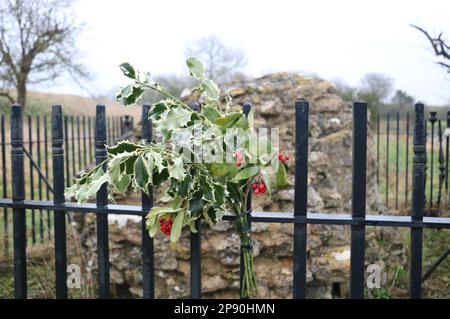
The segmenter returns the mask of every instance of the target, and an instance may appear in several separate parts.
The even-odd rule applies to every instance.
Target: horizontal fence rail
[[[307,211],[307,201],[309,102],[299,99],[295,104],[296,118],[295,189],[294,212],[253,212],[251,205],[248,207],[249,221],[268,223],[294,223],[293,280],[293,298],[306,298],[307,224],[332,225],[345,225],[351,228],[350,298],[364,298],[364,288],[365,227],[369,226],[410,228],[411,234],[410,287],[410,298],[421,298],[422,268],[422,240],[424,228],[450,229],[450,218],[430,216],[424,216],[425,206],[425,166],[426,160],[424,106],[419,103],[415,107],[413,151],[414,155],[412,194],[412,216],[366,215],[366,194],[367,104],[363,102],[353,103],[353,143],[352,210],[351,214],[329,214]],[[66,151],[74,150],[74,143],[68,144],[68,123],[73,122],[62,115],[62,108],[58,105],[53,106],[51,122],[51,130],[53,185],[53,199],[34,198],[25,199],[25,189],[24,150],[22,108],[18,105],[12,105],[11,119],[12,198],[7,198],[7,193],[3,193],[5,198],[0,199],[0,207],[13,210],[14,262],[15,298],[27,298],[27,286],[25,210],[45,211],[53,211],[55,250],[55,277],[57,298],[67,298],[66,272],[67,262],[66,229],[68,212],[96,214],[98,263],[98,298],[111,298],[109,274],[108,214],[116,214],[145,216],[153,205],[153,198],[142,194],[142,206],[108,204],[105,186],[100,189],[95,203],[80,204],[65,201],[64,188],[67,183],[66,173],[72,174],[74,170],[68,172],[68,167],[73,165]],[[143,298],[155,298],[154,242],[148,235],[143,218],[142,223],[142,246]],[[191,235],[191,281],[191,298],[201,298],[201,226],[199,232]],[[101,163],[107,156],[105,145],[110,139],[108,135],[106,111],[104,106],[98,105],[95,123],[95,158],[97,163]],[[152,126],[147,115],[152,106],[144,104],[142,116],[142,139],[147,143],[152,140]],[[235,216],[225,213],[224,220],[233,221]],[[244,104],[244,113],[249,113],[250,105]]]
[[[412,228],[427,228],[450,229],[450,218],[446,217],[425,217],[420,221],[414,221],[411,216],[381,215],[366,215],[365,220],[358,220],[353,218],[351,214],[333,213],[308,212],[305,217],[300,218],[294,215],[294,212],[256,212],[252,211],[250,215],[250,219],[255,222],[274,223],[297,223],[335,225],[353,225],[362,224],[369,226],[403,227]],[[58,209],[67,212],[106,214],[140,216],[146,216],[149,212],[141,206],[131,205],[109,204],[104,207],[99,207],[93,203],[80,204],[72,202],[66,202],[58,206]],[[10,199],[0,199],[0,207],[17,208],[43,209],[47,207],[54,207],[54,201],[25,200],[20,203],[15,203]],[[229,221],[235,221],[234,215],[229,214],[225,214],[223,219]]]

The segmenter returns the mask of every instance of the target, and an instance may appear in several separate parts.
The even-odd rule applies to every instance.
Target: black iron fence
[[[425,167],[426,161],[424,105],[416,103],[413,145],[412,192],[412,216],[366,215],[367,117],[367,103],[356,102],[353,107],[353,141],[352,210],[351,214],[327,214],[307,211],[308,137],[309,103],[303,99],[295,102],[296,115],[295,174],[294,212],[253,212],[250,205],[248,212],[251,223],[294,223],[293,254],[293,298],[305,298],[307,251],[307,229],[309,224],[336,225],[351,226],[350,298],[364,298],[364,287],[365,231],[367,226],[392,227],[405,227],[410,229],[410,282],[409,289],[411,298],[420,298],[422,287],[422,244],[424,228],[450,229],[450,218],[424,216],[425,206]],[[65,201],[64,195],[66,166],[65,150],[69,150],[66,144],[67,138],[61,106],[54,105],[52,111],[52,142],[53,200],[30,199],[26,197],[24,168],[26,155],[24,148],[22,111],[20,105],[13,105],[11,117],[12,199],[6,198],[0,199],[0,207],[13,209],[15,298],[27,298],[26,235],[26,209],[43,210],[54,210],[55,276],[57,298],[67,298],[68,290],[66,281],[67,271],[66,227],[68,212],[87,213],[95,213],[97,222],[98,284],[98,293],[100,298],[110,298],[108,226],[107,218],[109,214],[121,214],[145,216],[153,204],[153,199],[142,194],[142,206],[118,205],[108,204],[107,193],[105,184],[97,194],[96,203],[80,204]],[[142,254],[143,294],[144,298],[154,298],[155,278],[154,257],[154,244],[145,228],[145,222],[143,218],[142,223]],[[190,258],[191,266],[191,298],[201,298],[201,231],[191,235]],[[107,156],[105,145],[108,139],[105,106],[97,106],[97,113],[95,123],[95,157],[97,163],[101,163]],[[150,106],[144,105],[142,116],[143,139],[152,140],[152,129],[147,117]],[[225,215],[225,220],[233,220],[235,216]]]
[[[413,138],[415,114],[410,112],[392,113],[377,115],[375,129],[376,179],[383,202],[390,212],[411,213],[411,199],[413,156]],[[426,165],[426,189],[426,206],[425,214],[429,216],[440,216],[450,210],[449,167],[450,111],[444,116],[438,117],[437,111],[425,112],[425,143],[428,154]]]
[[[29,115],[23,118],[23,143],[22,148],[24,155],[24,190],[27,198],[34,200],[49,200],[54,191],[53,186],[53,174],[51,158],[51,118],[46,115],[42,116],[38,115],[34,116]],[[65,184],[70,185],[74,178],[87,168],[95,163],[94,128],[95,116],[63,116],[64,141],[65,145]],[[8,115],[1,114],[0,119],[0,140],[2,183],[0,187],[3,198],[11,197],[12,165],[11,159],[7,156],[11,151],[10,133],[11,129],[10,125],[11,121]],[[31,214],[27,215],[26,226],[29,231],[28,244],[42,243],[52,238],[52,221],[51,210],[45,209],[31,209]],[[132,134],[133,124],[133,118],[129,116],[107,117],[106,128],[108,135],[108,145],[128,137]],[[7,256],[10,252],[10,241],[12,241],[10,222],[11,212],[4,206],[2,218],[0,220],[0,235],[3,245],[3,254]]]

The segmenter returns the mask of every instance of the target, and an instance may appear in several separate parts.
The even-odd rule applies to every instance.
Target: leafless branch
[[[431,36],[426,30],[420,27],[415,25],[410,25],[414,28],[418,30],[423,34],[424,34],[430,43],[433,49],[436,56],[441,57],[446,60],[450,60],[450,46],[442,39],[443,33],[444,32],[438,33],[440,34],[436,37]],[[444,62],[436,62],[443,67],[450,73],[450,65]]]
[[[231,80],[233,76],[246,66],[247,62],[243,50],[236,48],[227,47],[220,38],[214,35],[209,35],[187,44],[185,51],[186,56],[197,56],[205,64],[206,68],[207,76],[220,84]]]
[[[4,90],[0,91],[0,96],[2,96],[6,98],[12,103],[16,102],[15,101],[8,91],[2,91]]]
[[[82,24],[75,20],[74,14],[70,11],[74,0],[1,0],[0,5],[0,62],[0,80],[4,81],[9,87],[17,88],[18,102],[24,105],[26,100],[26,85],[32,83],[39,83],[53,80],[67,71],[72,77],[87,77],[88,73],[81,64],[77,62],[76,39],[82,28]]]

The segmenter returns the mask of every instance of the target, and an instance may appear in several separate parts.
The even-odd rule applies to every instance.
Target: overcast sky
[[[187,74],[184,62],[184,48],[186,43],[208,34],[216,34],[229,46],[242,48],[246,53],[249,62],[245,72],[253,76],[258,76],[277,71],[293,71],[316,74],[328,80],[338,78],[356,86],[363,74],[370,72],[380,72],[392,77],[396,88],[404,89],[416,98],[431,104],[442,104],[450,102],[450,76],[435,64],[436,60],[425,38],[408,24],[417,24],[426,28],[431,32],[444,31],[450,41],[450,0],[438,0],[386,0],[367,1],[355,0],[326,1],[322,0],[307,1],[225,0],[158,0],[81,0],[77,7],[78,18],[86,22],[87,28],[79,42],[86,63],[95,77],[88,85],[93,92],[99,94],[114,91],[125,82],[117,67],[123,60],[156,74]],[[62,93],[87,94],[76,87],[74,83],[61,79],[56,86],[42,86],[38,89]]]

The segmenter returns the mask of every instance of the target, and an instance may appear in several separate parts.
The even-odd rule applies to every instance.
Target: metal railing
[[[296,115],[295,174],[295,188],[294,211],[286,213],[276,212],[253,212],[250,205],[248,212],[251,223],[294,223],[293,254],[293,298],[305,298],[306,284],[307,242],[307,229],[309,224],[346,225],[351,227],[350,298],[364,298],[365,230],[367,226],[390,227],[405,227],[410,229],[411,237],[410,282],[409,289],[411,298],[420,298],[422,289],[422,251],[423,229],[428,228],[450,229],[450,218],[424,216],[425,206],[425,166],[426,158],[424,108],[423,104],[416,104],[413,147],[414,151],[412,197],[412,216],[366,215],[367,115],[367,104],[362,102],[353,103],[353,141],[352,210],[351,214],[326,214],[307,211],[308,141],[309,102],[299,99],[295,104]],[[64,135],[62,110],[60,105],[53,106],[52,115],[53,200],[25,200],[22,112],[20,105],[13,105],[11,121],[12,194],[12,199],[0,199],[0,207],[13,208],[15,298],[27,298],[27,284],[25,214],[26,209],[49,209],[54,211],[55,270],[56,294],[57,298],[67,298],[68,294],[66,281],[67,273],[66,222],[67,212],[88,213],[95,213],[97,222],[98,275],[99,298],[110,298],[108,230],[107,214],[124,214],[144,217],[153,205],[153,199],[142,194],[142,206],[118,205],[109,205],[107,199],[106,184],[97,193],[96,203],[80,204],[65,202],[64,193],[65,184]],[[142,250],[143,294],[144,298],[153,298],[155,294],[154,244],[145,228],[145,221],[142,217]],[[191,234],[191,298],[201,298],[201,231],[196,234]],[[101,163],[107,156],[105,145],[107,138],[105,107],[100,105],[97,109],[95,132],[95,157],[97,163]],[[150,141],[152,137],[152,127],[147,117],[150,106],[146,105],[143,109],[142,124],[144,139]],[[233,220],[235,216],[225,215],[224,220]]]
[[[413,128],[411,124],[415,118],[415,114],[410,112],[378,114],[376,119],[375,132],[376,143],[375,147],[376,159],[376,180],[382,197],[383,203],[389,211],[399,213],[412,212],[410,193],[412,185],[412,178],[411,171],[413,163],[412,159],[413,149],[412,140]],[[426,165],[426,207],[425,214],[439,216],[444,212],[450,211],[449,167],[450,133],[450,111],[446,113],[446,118],[439,118],[436,111],[425,112],[425,144],[429,154]]]
[[[24,176],[25,190],[28,197],[33,200],[49,200],[53,191],[52,183],[53,179],[51,157],[51,144],[50,135],[51,119],[46,115],[42,116],[38,115],[34,116],[29,115],[24,118],[25,137],[22,147],[25,158]],[[94,128],[95,116],[63,116],[65,148],[65,181],[68,186],[78,174],[95,163],[94,152]],[[0,117],[0,141],[2,184],[2,198],[7,198],[11,192],[9,188],[12,180],[12,164],[7,156],[12,144],[8,141],[7,130],[8,116],[3,114]],[[52,221],[51,210],[33,209],[27,222],[31,231],[30,244],[41,243],[51,239],[52,229]],[[108,144],[112,144],[118,141],[131,137],[133,133],[133,118],[129,116],[116,116],[107,118]],[[4,207],[1,223],[0,235],[3,239],[3,254],[7,256],[10,252],[10,212]]]

